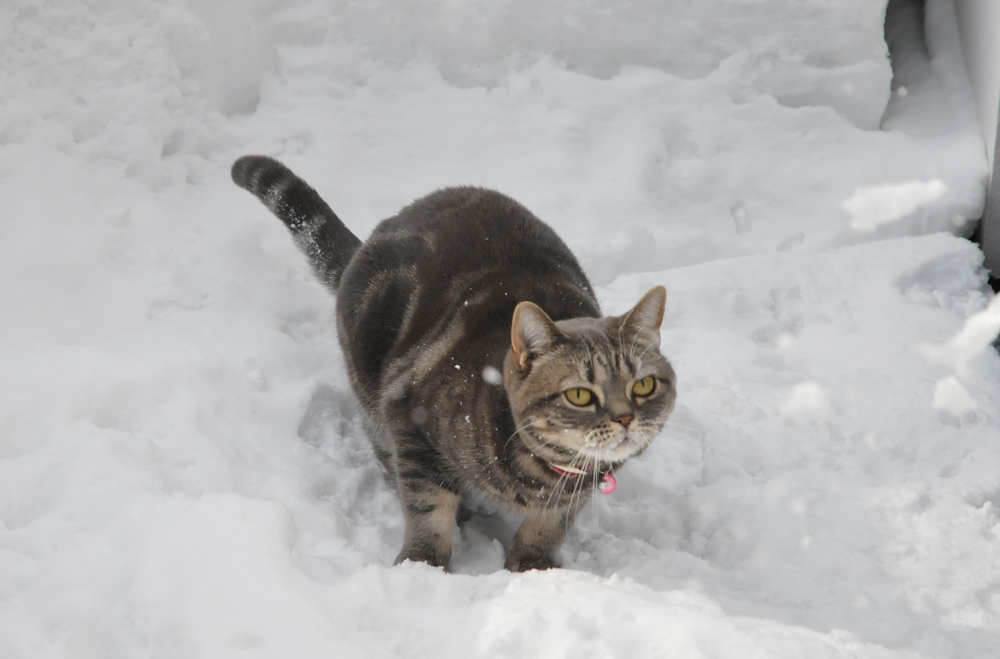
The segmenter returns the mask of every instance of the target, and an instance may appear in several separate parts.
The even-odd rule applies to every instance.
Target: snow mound
[[[523,0],[462,2],[354,3],[336,1],[298,5],[295,10],[285,10],[285,30],[309,31],[335,42],[357,44],[365,53],[399,63],[424,58],[439,68],[446,79],[463,86],[498,84],[511,69],[521,69],[547,55],[575,71],[602,78],[611,77],[626,65],[648,66],[686,78],[702,78],[724,62],[737,71],[731,92],[740,96],[770,94],[788,106],[824,105],[834,108],[860,127],[877,128],[888,99],[887,86],[891,76],[883,33],[886,1],[798,2],[784,6],[782,20],[775,20],[773,8],[764,3],[725,0],[708,3],[641,0],[587,3],[558,0],[542,3]]]

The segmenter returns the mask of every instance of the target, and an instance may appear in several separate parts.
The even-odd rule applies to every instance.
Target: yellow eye
[[[648,376],[634,383],[631,391],[637,396],[644,397],[650,395],[653,391],[655,387],[655,380],[652,376]]]
[[[570,403],[576,406],[585,406],[591,403],[592,399],[592,392],[586,389],[580,388],[566,390],[565,395]]]

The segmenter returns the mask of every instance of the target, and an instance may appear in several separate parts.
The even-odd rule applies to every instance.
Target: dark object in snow
[[[374,450],[396,486],[406,520],[404,547],[396,559],[422,561],[447,568],[451,557],[451,534],[462,491],[475,491],[525,519],[508,550],[505,567],[514,571],[557,567],[556,553],[580,508],[601,484],[613,492],[613,470],[645,449],[663,427],[676,399],[674,370],[658,349],[666,289],[654,286],[625,316],[602,318],[591,286],[572,253],[554,232],[519,203],[495,191],[470,187],[441,189],[413,203],[379,224],[365,244],[351,233],[314,190],[275,159],[247,155],[233,165],[233,180],[260,198],[287,225],[318,276],[336,296],[339,338]]]

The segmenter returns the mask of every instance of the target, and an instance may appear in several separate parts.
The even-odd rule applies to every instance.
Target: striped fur
[[[646,448],[664,425],[676,398],[674,372],[658,348],[665,297],[662,287],[653,288],[627,315],[602,318],[590,284],[572,253],[551,229],[514,200],[494,191],[469,187],[443,189],[422,198],[380,223],[364,244],[350,232],[311,187],[274,159],[249,155],[234,163],[233,180],[260,198],[287,225],[320,279],[336,294],[338,336],[375,451],[396,486],[406,521],[405,543],[396,561],[417,560],[448,568],[451,552],[451,533],[462,492],[475,492],[525,519],[507,553],[506,567],[514,571],[558,566],[556,554],[577,513],[604,475]],[[593,393],[593,404],[579,408],[570,403],[564,392],[581,387]],[[631,387],[647,375],[656,379],[653,393],[639,398]],[[573,479],[551,468],[553,464],[583,469],[586,473]]]
[[[330,208],[311,187],[276,160],[259,156],[247,156],[235,161],[231,172],[234,182],[256,196],[287,225],[300,248],[308,257],[317,275],[334,293],[338,289],[343,268],[361,245],[361,241],[351,233]]]

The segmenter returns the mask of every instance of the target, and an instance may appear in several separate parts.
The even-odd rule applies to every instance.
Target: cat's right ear
[[[621,327],[626,333],[639,332],[646,332],[658,347],[660,340],[659,331],[663,320],[667,295],[666,290],[663,286],[656,286],[645,294],[635,307],[622,317]]]
[[[511,331],[511,348],[514,361],[519,370],[524,370],[532,359],[551,350],[558,341],[565,336],[562,332],[542,309],[533,303],[525,301],[518,304],[513,315]]]

